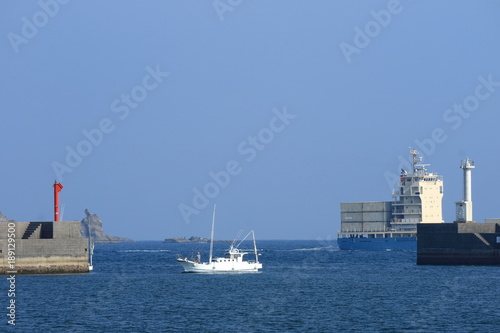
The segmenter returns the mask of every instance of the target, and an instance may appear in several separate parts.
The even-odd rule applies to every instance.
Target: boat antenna
[[[236,236],[231,245],[231,247],[234,247],[234,246],[236,242],[241,236],[243,232],[243,231],[244,230],[240,229]],[[239,246],[240,243],[241,245],[241,241],[236,247],[237,249]]]
[[[410,150],[411,160],[413,168],[413,174],[416,174],[417,172],[417,165],[422,159],[418,157],[419,152],[416,150],[409,147]]]
[[[237,246],[236,244],[236,248],[240,248],[239,247],[242,243],[249,235],[253,233],[253,231],[252,229],[249,233],[248,231],[248,235],[247,233],[246,236],[242,238],[240,242],[239,242]]]
[[[236,247],[236,248],[240,248],[239,247],[246,238],[251,234],[252,234],[254,249],[254,251],[256,263],[259,263],[258,259],[258,255],[255,236],[254,230],[251,230],[239,243]]]
[[[216,208],[216,204],[214,204],[213,216],[212,221],[211,238],[210,249],[209,260],[209,264],[211,264],[212,260],[213,253],[213,249],[214,233],[214,226],[215,216]]]

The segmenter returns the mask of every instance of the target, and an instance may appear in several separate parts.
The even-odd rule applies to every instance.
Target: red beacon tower
[[[59,192],[63,189],[63,185],[56,180],[54,183],[53,188],[54,186],[54,221],[59,221]]]

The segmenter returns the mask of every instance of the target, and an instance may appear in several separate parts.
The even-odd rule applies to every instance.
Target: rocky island
[[[166,243],[207,243],[211,240],[209,239],[196,236],[192,236],[189,238],[181,237],[171,238],[167,238],[163,241]]]
[[[170,238],[166,238],[163,243],[209,243],[211,239],[196,236],[192,236],[189,238],[182,237]],[[214,240],[214,243],[219,243],[230,242],[229,240]]]
[[[133,240],[128,238],[114,236],[108,235],[104,232],[103,228],[103,224],[99,217],[95,214],[91,214],[87,208],[85,211],[86,217],[81,220],[80,234],[84,238],[89,238],[95,243],[114,243],[129,242],[133,242]]]

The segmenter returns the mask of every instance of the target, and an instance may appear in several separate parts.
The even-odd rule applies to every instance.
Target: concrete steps
[[[29,239],[32,234],[40,227],[42,223],[40,222],[30,222],[22,237],[22,239]]]
[[[481,235],[478,233],[474,233],[475,236],[479,239],[487,246],[491,248],[492,248],[491,244]]]

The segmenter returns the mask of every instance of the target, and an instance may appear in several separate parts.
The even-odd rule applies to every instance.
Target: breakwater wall
[[[500,265],[500,223],[422,223],[417,225],[417,265]]]
[[[89,259],[88,239],[80,237],[80,221],[49,221],[47,222],[0,222],[0,274],[6,274],[13,270],[18,274],[47,274],[70,273],[84,273],[89,272],[88,257]]]

